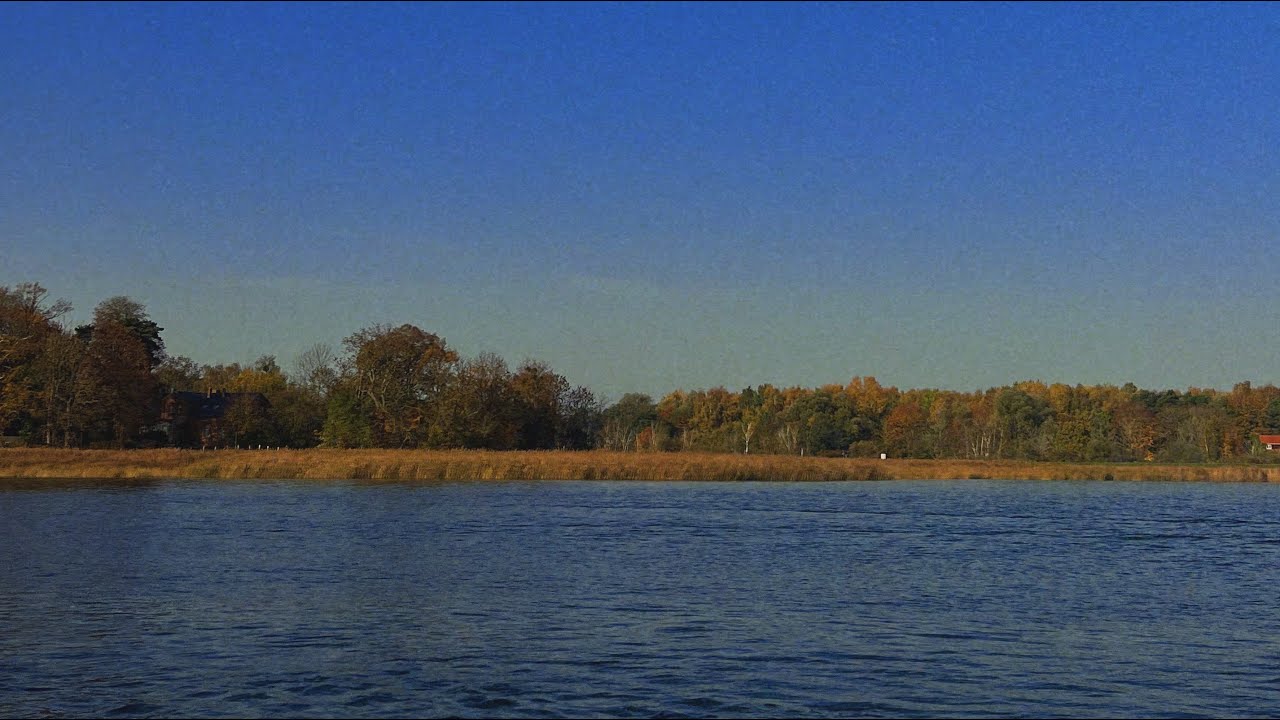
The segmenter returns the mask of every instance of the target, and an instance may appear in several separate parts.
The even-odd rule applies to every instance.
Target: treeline
[[[1012,459],[1087,462],[1154,461],[1180,463],[1233,460],[1280,461],[1280,453],[1264,450],[1258,435],[1280,431],[1280,388],[1239,383],[1230,392],[1193,388],[1184,392],[1143,390],[1132,385],[1072,386],[1031,381],[970,393],[931,389],[900,390],[882,386],[873,377],[855,377],[847,384],[812,389],[763,385],[736,393],[720,388],[690,392],[676,391],[655,402],[645,395],[628,395],[602,413],[601,445],[612,449],[687,450],[867,457],[880,456],[931,459]]]
[[[410,325],[367,327],[344,339],[340,351],[318,344],[302,354],[288,373],[269,355],[249,365],[205,365],[166,353],[161,329],[139,302],[119,296],[98,304],[90,324],[68,329],[59,321],[71,308],[35,282],[0,288],[0,432],[25,444],[71,447],[149,447],[170,441],[161,417],[165,396],[174,391],[221,392],[265,398],[266,402],[234,402],[219,421],[220,444],[243,446],[531,449],[607,449],[647,452],[691,450],[737,453],[1036,460],[1205,462],[1238,459],[1276,461],[1280,454],[1263,450],[1258,435],[1280,431],[1280,388],[1239,383],[1229,392],[1204,389],[1150,391],[1131,385],[1072,386],[1031,381],[975,392],[884,387],[869,376],[818,388],[760,386],[733,392],[723,388],[672,392],[658,400],[632,393],[609,405],[539,362],[526,362],[514,369],[493,353],[464,359],[438,336]]]
[[[210,444],[236,446],[539,449],[586,449],[595,446],[601,404],[586,388],[574,387],[543,363],[530,361],[511,371],[501,357],[487,353],[465,360],[441,338],[411,325],[368,327],[345,338],[341,355],[322,344],[303,352],[291,373],[282,370],[273,356],[263,356],[250,365],[201,365],[186,357],[167,355],[160,328],[141,304],[127,297],[113,297],[97,305],[91,323],[68,330],[58,320],[72,308],[65,300],[51,301],[45,288],[33,282],[10,287],[0,286],[0,433],[28,444],[68,447],[155,447],[172,440],[163,412],[166,396],[176,391],[228,394],[236,399],[219,419]]]

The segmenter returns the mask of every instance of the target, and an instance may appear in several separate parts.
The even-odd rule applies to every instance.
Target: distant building
[[[165,396],[162,402],[159,429],[167,433],[168,445],[176,447],[219,447],[232,444],[227,431],[226,415],[234,407],[243,407],[246,403],[249,409],[263,413],[270,405],[262,393],[231,393],[219,391],[198,392],[174,391]]]
[[[1275,451],[1280,451],[1280,434],[1259,434],[1259,442],[1263,445],[1265,449]]]

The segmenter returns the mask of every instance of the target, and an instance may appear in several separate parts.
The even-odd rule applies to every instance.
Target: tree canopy
[[[1280,461],[1280,454],[1264,450],[1257,437],[1280,432],[1280,388],[1241,382],[1229,389],[1143,389],[1132,385],[1071,385],[1030,380],[974,392],[886,387],[868,375],[813,388],[760,385],[734,392],[723,387],[672,391],[659,398],[631,392],[608,404],[538,360],[525,360],[513,369],[492,352],[464,358],[438,335],[410,324],[368,326],[343,339],[340,354],[320,342],[298,355],[286,373],[274,355],[264,354],[249,364],[207,364],[167,354],[161,328],[144,305],[126,296],[109,297],[95,308],[92,322],[70,330],[60,322],[72,307],[35,282],[0,288],[0,433],[30,444],[75,447],[140,447],[166,444],[164,399],[173,392],[228,394],[217,442],[288,446],[523,449],[606,449],[637,452],[680,451],[939,458],[1009,458],[1078,461]]]

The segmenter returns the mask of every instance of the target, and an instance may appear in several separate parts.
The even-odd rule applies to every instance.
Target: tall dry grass
[[[120,451],[0,448],[0,478],[85,478],[332,479],[451,481],[497,480],[832,481],[907,479],[1148,480],[1234,482],[1280,482],[1280,466],[1218,465],[1092,464],[975,460],[887,460],[688,453],[653,453],[534,451],[519,452],[384,450],[225,450],[207,451],[168,449]]]

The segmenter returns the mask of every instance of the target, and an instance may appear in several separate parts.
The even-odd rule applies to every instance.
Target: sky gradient
[[[440,335],[465,356],[493,350],[513,364],[533,357],[602,395],[769,383],[810,387],[871,374],[887,385],[975,390],[1026,379],[1180,389],[1280,382],[1277,233],[1280,221],[1280,5],[1270,4],[388,4],[48,4],[4,4],[0,13],[0,286],[36,280],[77,306],[71,320],[84,323],[100,300],[124,293],[148,305],[172,353],[206,363],[245,362],[273,353],[287,369],[300,351],[376,323],[410,323]]]

